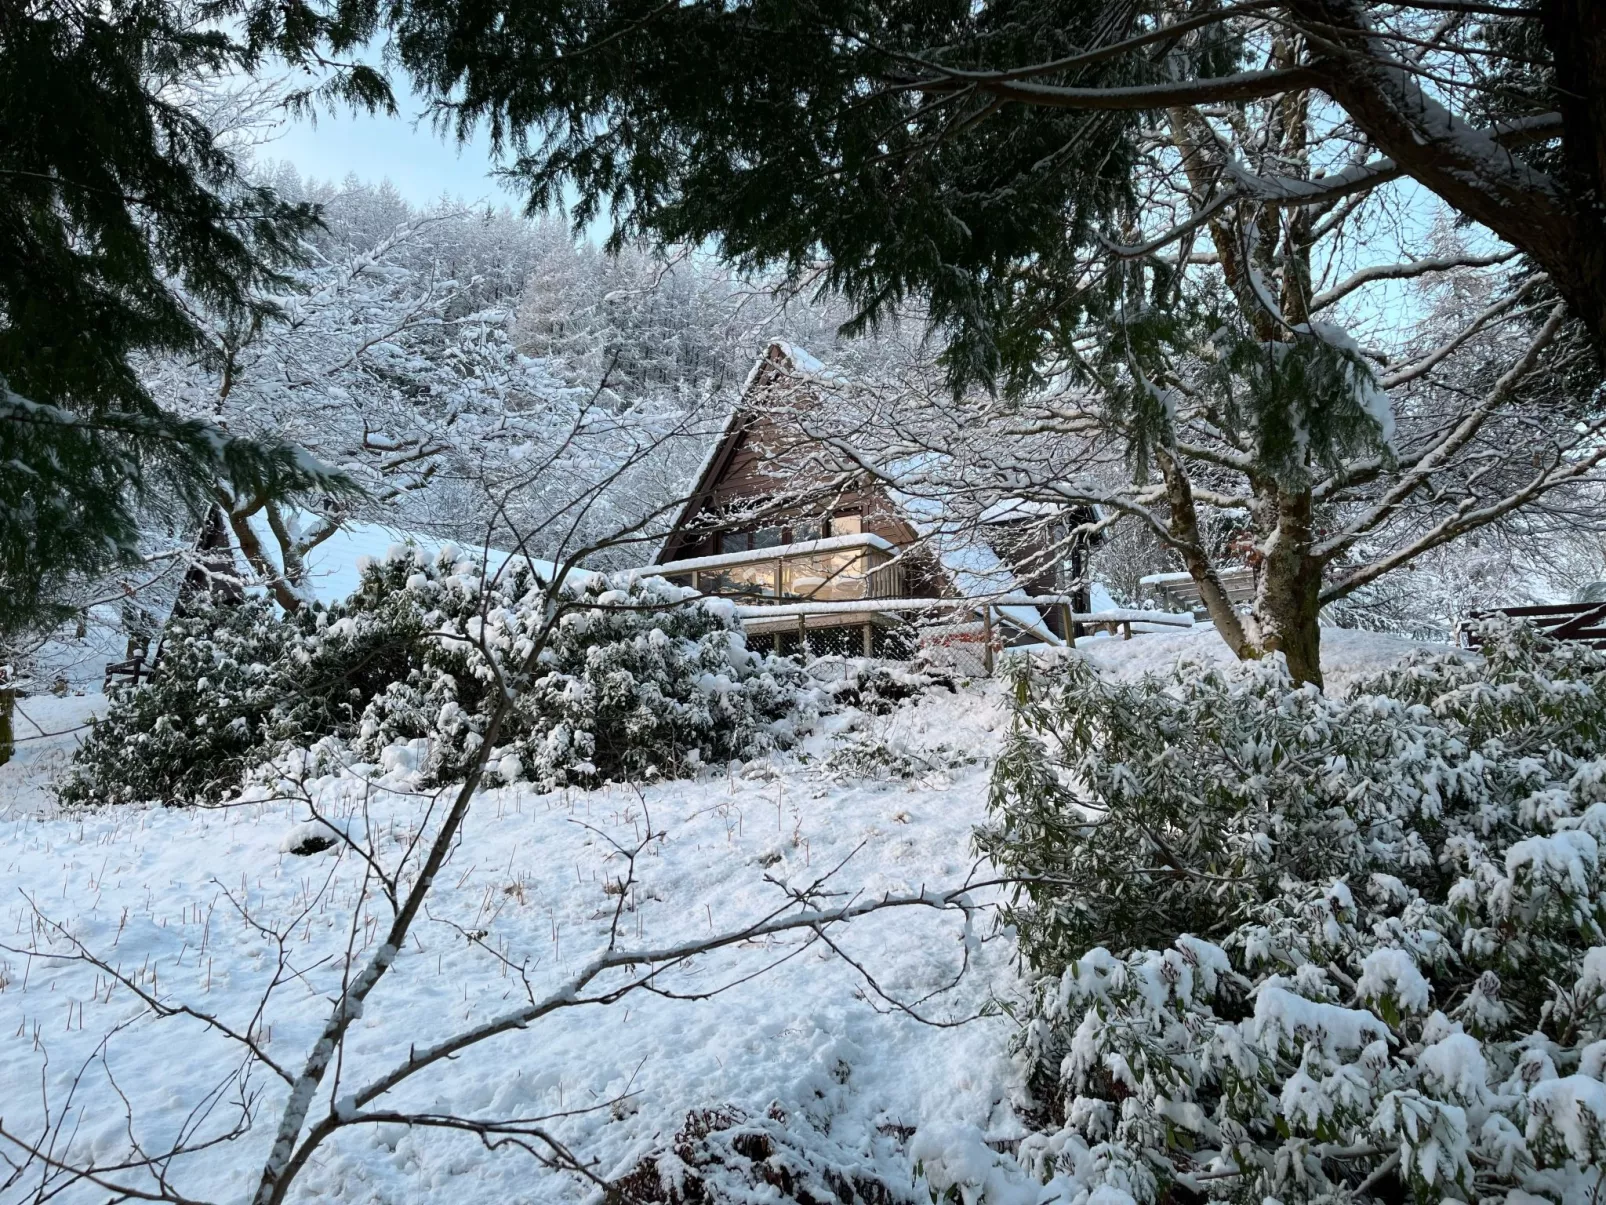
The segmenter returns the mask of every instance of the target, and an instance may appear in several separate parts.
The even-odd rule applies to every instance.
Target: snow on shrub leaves
[[[560,615],[533,681],[522,685],[489,766],[503,781],[530,780],[542,788],[676,776],[790,744],[811,721],[816,693],[794,662],[749,651],[732,607],[722,600],[704,599],[655,577],[586,575],[565,591]],[[429,603],[437,632],[420,663],[373,700],[360,722],[353,747],[372,759],[401,742],[427,741],[423,769],[436,781],[455,778],[476,751],[489,707],[493,671],[472,646],[482,639],[504,665],[517,664],[542,620],[542,583],[527,565],[505,574],[489,588],[490,601],[481,605],[482,582],[471,566],[459,564],[453,573],[438,572],[414,587]]]
[[[201,607],[166,624],[156,680],[138,687],[114,687],[107,715],[96,723],[60,790],[66,803],[158,801],[175,804],[218,801],[235,790],[249,769],[286,746],[353,731],[369,700],[424,654],[425,618],[412,599],[392,587],[396,569],[388,566],[367,573],[360,588],[347,601],[284,618],[266,599],[249,598],[237,604]]]
[[[977,840],[1004,870],[1032,878],[1009,909],[1028,960],[1042,976],[1022,1042],[1043,1127],[1022,1144],[1022,1162],[1053,1190],[1044,1200],[1424,1201],[1579,1201],[1606,1190],[1606,900],[1599,849],[1606,836],[1606,654],[1550,645],[1530,629],[1491,626],[1483,659],[1424,654],[1336,699],[1292,683],[1278,663],[1249,666],[1238,678],[1193,668],[1166,682],[1108,683],[1076,659],[1017,674],[1017,722],[995,770],[990,823]]]
[[[729,607],[653,579],[580,574],[553,599],[532,567],[519,561],[487,582],[479,565],[447,549],[433,563],[413,549],[396,548],[385,561],[365,567],[360,587],[347,601],[281,618],[262,600],[211,609],[169,623],[155,681],[114,694],[111,707],[82,747],[60,794],[67,803],[146,801],[187,803],[219,800],[237,791],[247,776],[292,752],[317,746],[380,763],[403,762],[435,783],[459,778],[477,751],[494,699],[495,673],[479,647],[482,642],[509,674],[548,618],[557,617],[534,679],[514,685],[518,698],[490,762],[490,782],[528,780],[543,788],[673,775],[788,744],[810,720],[816,694],[791,662],[750,652]]]
[[[628,1172],[611,1182],[603,1195],[604,1205],[737,1205],[741,1203],[784,1205],[919,1205],[911,1187],[883,1176],[862,1153],[845,1148],[804,1121],[793,1120],[774,1106],[763,1117],[750,1117],[739,1109],[728,1108],[693,1110],[667,1147],[650,1153]]]

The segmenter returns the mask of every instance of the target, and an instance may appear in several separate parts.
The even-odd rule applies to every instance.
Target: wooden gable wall
[[[783,493],[805,495],[816,488],[819,494],[759,525],[789,527],[794,523],[820,523],[836,515],[857,512],[863,529],[900,548],[915,543],[916,534],[881,487],[869,483],[827,493],[835,472],[846,472],[851,466],[820,463],[818,445],[805,445],[801,432],[786,422],[786,410],[804,410],[819,403],[818,393],[801,380],[783,350],[773,345],[709,462],[703,476],[657,558],[658,563],[716,554],[719,550],[719,530],[711,530],[722,517]]]

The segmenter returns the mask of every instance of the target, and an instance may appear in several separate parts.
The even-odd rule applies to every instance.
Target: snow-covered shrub
[[[729,603],[701,597],[654,577],[584,575],[555,601],[561,611],[531,681],[521,683],[489,763],[502,781],[529,780],[544,788],[678,776],[789,744],[810,721],[815,692],[791,661],[751,652]],[[487,586],[468,565],[418,573],[414,588],[427,602],[437,632],[420,664],[373,700],[359,725],[356,749],[376,759],[387,746],[421,738],[429,741],[426,772],[436,780],[451,779],[477,750],[490,711],[493,671],[474,645],[482,640],[504,666],[512,666],[545,616],[544,585],[529,567],[514,569]]]
[[[1237,679],[1201,669],[1128,685],[1100,680],[1078,659],[1017,677],[1017,722],[994,772],[991,824],[977,838],[1003,869],[1029,879],[1009,913],[1041,982],[1022,1040],[1044,1126],[1020,1152],[1039,1180],[1057,1185],[1047,1200],[1178,1200],[1575,1202],[1606,1191],[1606,900],[1599,850],[1606,837],[1606,655],[1573,646],[1552,647],[1530,629],[1491,627],[1481,660],[1451,653],[1424,655],[1335,699],[1293,684],[1276,662],[1250,667]]]
[[[980,759],[974,752],[953,748],[945,744],[917,748],[893,735],[883,736],[865,732],[854,732],[839,740],[820,763],[820,773],[832,782],[912,780],[942,775],[965,766],[975,765]]]
[[[750,1117],[741,1110],[730,1107],[692,1111],[667,1147],[650,1153],[626,1174],[613,1181],[604,1197],[605,1205],[735,1205],[746,1202],[765,1202],[777,1205],[917,1205],[912,1184],[896,1185],[891,1177],[881,1176],[861,1152],[848,1150],[804,1121],[794,1122],[774,1106],[763,1117]]]
[[[265,725],[280,694],[273,669],[290,632],[269,603],[250,598],[236,607],[210,608],[171,621],[166,627],[159,678],[139,687],[113,686],[108,711],[86,737],[60,790],[64,803],[151,801],[174,803],[216,799],[233,787],[257,755]]]
[[[218,800],[234,792],[252,769],[334,737],[376,763],[397,742],[423,741],[426,778],[445,782],[461,775],[479,749],[498,689],[489,651],[517,701],[503,724],[492,763],[493,781],[527,779],[548,786],[679,775],[788,744],[810,715],[815,693],[792,662],[751,653],[730,607],[661,582],[584,574],[554,597],[528,563],[517,563],[487,582],[480,566],[447,549],[435,560],[398,546],[385,560],[365,567],[360,586],[347,600],[282,618],[260,599],[209,609],[169,623],[155,681],[120,692],[81,750],[61,793],[68,803],[143,801],[182,803]],[[557,618],[533,676],[514,681],[532,639],[552,616]]]
[[[404,588],[408,569],[399,558],[369,568],[353,596],[328,608],[312,606],[285,618],[268,601],[252,597],[235,604],[201,605],[165,625],[156,677],[145,685],[116,688],[107,713],[84,742],[60,791],[67,803],[154,801],[173,804],[215,801],[233,792],[249,769],[282,750],[326,737],[352,734],[369,700],[424,656],[425,616]]]
[[[811,663],[810,670],[815,677],[825,679],[825,689],[832,702],[838,706],[854,708],[875,715],[887,714],[905,703],[916,700],[937,689],[956,690],[954,676],[947,671],[918,662],[907,668],[865,658],[823,658]],[[828,677],[822,671],[839,668],[841,672]]]

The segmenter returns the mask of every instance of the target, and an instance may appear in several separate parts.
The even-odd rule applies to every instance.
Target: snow
[[[798,757],[716,767],[697,780],[540,795],[524,783],[483,789],[414,935],[401,949],[382,948],[384,907],[352,920],[365,864],[343,841],[316,853],[289,853],[333,824],[392,864],[440,800],[421,788],[409,756],[305,784],[326,822],[312,821],[304,801],[260,799],[221,809],[111,808],[57,815],[47,789],[100,697],[23,700],[37,737],[0,776],[0,872],[10,889],[0,919],[13,952],[0,951],[0,1088],[8,1129],[37,1132],[45,1103],[63,1120],[63,1151],[114,1159],[128,1139],[118,1089],[129,1097],[140,1139],[157,1146],[184,1125],[200,1090],[238,1065],[230,1042],[191,1016],[156,1018],[96,969],[66,959],[65,933],[171,1004],[187,1003],[243,1031],[278,968],[276,940],[249,922],[285,933],[290,972],[271,997],[258,1033],[265,1053],[293,1070],[306,1060],[345,978],[376,957],[390,968],[355,1018],[339,1081],[319,1087],[310,1116],[358,1113],[357,1086],[424,1046],[553,991],[607,944],[616,913],[622,947],[639,950],[738,927],[785,903],[779,884],[806,885],[841,863],[831,885],[858,900],[957,886],[972,873],[971,828],[985,816],[989,762],[1008,724],[1003,683],[985,681],[878,718],[842,715]],[[1037,1201],[1000,1152],[1023,1133],[1014,1022],[986,1005],[1021,1000],[1014,944],[983,916],[973,922],[919,908],[860,919],[834,937],[892,996],[918,1000],[947,985],[968,955],[968,975],[920,1006],[928,1017],[971,1021],[936,1029],[887,1006],[842,959],[786,935],[706,954],[615,1005],[561,1009],[447,1061],[385,1098],[399,1107],[495,1116],[561,1112],[553,1131],[605,1175],[619,1175],[675,1132],[690,1109],[732,1105],[762,1117],[773,1103],[846,1149],[873,1151],[877,1134],[912,1133],[901,1163],[878,1170],[904,1176],[920,1156],[930,1185],[953,1184],[962,1200]],[[562,1202],[588,1199],[579,1181],[459,1134],[387,1125],[344,1129],[316,1158],[292,1200]],[[243,1200],[267,1153],[288,1085],[262,1073],[259,1122],[248,1138],[177,1160],[174,1179],[192,1199]],[[1253,1024],[1269,1038],[1317,1033],[1355,1050],[1387,1031],[1372,1013],[1306,999],[1292,983],[1271,983],[1258,995]],[[1092,643],[1090,659],[1117,677],[1159,668],[1183,656],[1226,664],[1218,637],[1205,630]],[[1137,975],[1150,993],[1209,991],[1228,965],[1218,947],[1192,938]],[[845,778],[824,764],[835,740],[846,734],[917,754],[924,769],[909,781]],[[1394,638],[1324,631],[1330,673],[1379,668],[1415,645]],[[1589,1088],[1546,1089],[1553,1116],[1588,1117]],[[648,830],[658,833],[629,870],[612,843],[633,849]],[[1451,1073],[1449,1038],[1428,1053]],[[62,1201],[99,1200],[105,1193],[65,1192]],[[1077,974],[1097,977],[1097,951]]]
[[[1597,842],[1589,833],[1578,830],[1567,830],[1548,836],[1536,836],[1514,843],[1506,852],[1507,875],[1514,879],[1525,869],[1532,875],[1564,880],[1574,894],[1583,895],[1587,893],[1598,864]]]
[[[391,525],[371,522],[348,522],[305,555],[307,593],[312,599],[326,604],[346,599],[360,586],[363,567],[368,563],[386,561],[415,549],[432,560],[444,548],[459,548],[456,543]],[[514,556],[504,551],[482,548],[462,548],[463,558],[486,565],[493,575]],[[277,565],[278,546],[261,515],[252,519],[266,554]],[[533,562],[537,572],[553,573],[556,567],[540,561]],[[292,515],[291,522],[300,522],[304,516]]]
[[[1540,1081],[1528,1090],[1530,1113],[1527,1136],[1530,1143],[1536,1142],[1548,1127],[1558,1136],[1570,1155],[1585,1163],[1591,1162],[1606,1145],[1606,1084],[1582,1074]]]
[[[1426,1011],[1429,1001],[1429,984],[1408,952],[1397,948],[1385,947],[1373,951],[1362,960],[1362,976],[1357,983],[1357,995],[1364,1000],[1394,999],[1402,1011],[1417,1013]]]
[[[1200,625],[1190,630],[1149,634],[1130,641],[1102,636],[1078,641],[1078,652],[1089,659],[1098,669],[1118,679],[1133,680],[1148,674],[1167,675],[1183,662],[1228,669],[1240,664],[1211,625]],[[1321,631],[1321,660],[1325,688],[1331,694],[1341,694],[1352,681],[1389,669],[1413,651],[1450,648],[1387,634],[1324,627]]]
[[[1598,995],[1606,995],[1606,946],[1596,946],[1587,951],[1582,962],[1580,977],[1577,984],[1577,990],[1582,996]]]
[[[21,817],[53,813],[56,803],[49,784],[68,767],[74,749],[84,736],[93,717],[104,713],[106,702],[104,695],[87,693],[63,696],[39,695],[17,699],[14,713],[16,749],[11,761],[0,767],[0,824]]]
[[[1428,1047],[1418,1056],[1417,1065],[1436,1080],[1440,1090],[1470,1104],[1480,1102],[1488,1093],[1488,1067],[1481,1044],[1477,1039],[1463,1032],[1455,1032]]]
[[[519,971],[543,994],[605,946],[618,898],[604,889],[626,872],[609,839],[633,848],[648,825],[665,835],[640,857],[622,915],[620,944],[636,949],[740,926],[785,902],[772,880],[804,885],[846,859],[835,886],[862,898],[960,884],[971,871],[969,829],[984,815],[986,759],[1006,725],[1002,690],[992,684],[874,719],[854,715],[863,735],[926,751],[932,764],[954,764],[911,782],[830,782],[813,765],[791,760],[716,770],[698,781],[542,796],[521,785],[484,790],[415,932],[356,1020],[339,1087],[319,1089],[314,1119],[408,1051],[504,1011],[526,996]],[[773,1103],[825,1126],[834,1140],[867,1149],[878,1127],[967,1127],[978,1136],[1015,1135],[1008,1019],[992,1015],[955,1028],[933,1028],[869,1002],[859,975],[823,948],[784,936],[711,954],[665,975],[664,990],[692,994],[780,964],[708,1002],[639,994],[615,1006],[564,1010],[465,1053],[395,1097],[408,1107],[498,1115],[592,1108],[551,1124],[605,1174],[618,1174],[678,1127],[688,1109],[733,1104],[759,1116]],[[52,944],[28,904],[170,1002],[185,1001],[243,1029],[277,965],[274,942],[240,916],[291,931],[287,950],[299,976],[277,990],[264,1016],[264,1050],[299,1069],[338,991],[363,862],[340,846],[305,857],[284,852],[312,830],[304,804],[285,799],[207,810],[109,808],[65,816],[10,811],[0,823],[0,872],[11,889],[1,919],[13,947],[33,929],[41,952]],[[8,1128],[30,1133],[40,1124],[41,1085],[60,1110],[71,1079],[106,1034],[122,1024],[66,1111],[73,1154],[121,1150],[126,1119],[106,1072],[131,1099],[140,1137],[158,1144],[183,1124],[199,1089],[235,1066],[228,1042],[189,1017],[151,1018],[129,992],[83,964],[0,953],[0,1089]],[[448,1191],[456,1203],[582,1200],[582,1185],[510,1151],[494,1155],[466,1137],[389,1126],[346,1130],[320,1154],[295,1200],[413,1201]],[[921,1006],[933,1018],[967,1017],[1017,989],[1013,946],[980,924],[917,909],[856,921],[835,939],[899,998],[921,998],[951,979],[968,951],[972,970],[957,989]],[[405,770],[312,782],[321,811],[341,826],[364,817],[380,857],[392,861],[433,801]],[[243,1142],[178,1161],[176,1177],[190,1197],[239,1201],[272,1142],[270,1119]],[[268,1075],[252,1081],[272,1119],[286,1099],[286,1085]],[[358,946],[380,938],[359,924]],[[606,1107],[627,1092],[630,1108]]]
[[[802,347],[785,341],[776,341],[774,346],[780,350],[795,371],[810,376],[825,376],[829,371],[822,362]]]
[[[1371,1012],[1307,999],[1291,989],[1291,981],[1274,974],[1259,986],[1255,999],[1254,1024],[1259,1040],[1274,1045],[1280,1040],[1292,1044],[1296,1050],[1306,1041],[1317,1045],[1329,1057],[1339,1051],[1360,1051],[1372,1042],[1388,1039],[1388,1026]]]
[[[637,571],[643,575],[673,573],[766,561],[849,548],[868,547],[891,552],[894,547],[890,542],[872,533],[856,533],[785,545],[679,560],[644,567]]]
[[[1153,586],[1189,582],[1193,580],[1192,574],[1185,571],[1156,573],[1143,576],[1139,580],[1140,586]]]
[[[1391,402],[1387,393],[1378,383],[1374,374],[1364,365],[1362,348],[1344,329],[1328,322],[1314,320],[1293,328],[1297,331],[1306,330],[1322,341],[1348,354],[1350,361],[1347,370],[1348,383],[1353,391],[1356,402],[1364,410],[1377,426],[1380,440],[1385,447],[1393,449],[1396,425]]]

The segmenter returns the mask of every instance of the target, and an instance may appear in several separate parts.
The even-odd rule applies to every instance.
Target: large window
[[[783,529],[777,526],[773,526],[752,530],[730,531],[721,533],[719,544],[720,555],[781,546],[783,542]]]
[[[676,573],[672,579],[678,583],[691,579],[697,589],[709,594],[754,598],[778,598],[839,601],[898,596],[902,591],[902,567],[873,535],[848,541],[850,546],[815,551],[820,529],[798,526],[723,533],[719,560],[730,559],[736,564],[710,564],[691,573]]]
[[[823,553],[816,553],[790,558],[783,562],[784,592],[790,596],[823,600],[864,598],[867,593],[866,585],[867,563],[864,550],[859,547]]]
[[[724,531],[718,536],[718,553],[722,555],[814,541],[825,537],[862,534],[865,529],[862,515],[857,509],[836,513],[824,518],[794,519],[784,524]]]
[[[697,586],[703,593],[726,595],[774,596],[777,588],[777,564],[773,560],[718,568],[698,570]]]
[[[863,518],[861,513],[857,511],[845,511],[834,514],[831,518],[830,524],[831,534],[837,536],[863,534]]]

